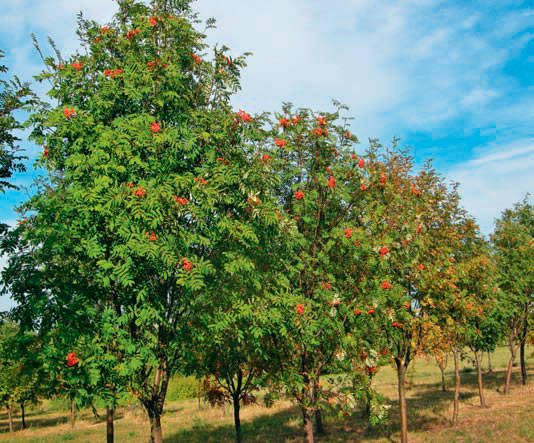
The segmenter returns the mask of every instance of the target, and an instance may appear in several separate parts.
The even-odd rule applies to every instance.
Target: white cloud
[[[475,166],[487,163],[492,163],[494,164],[499,161],[521,158],[526,155],[534,152],[534,140],[529,141],[521,141],[511,144],[496,152],[493,152],[482,157],[477,158],[469,162],[470,165]],[[526,163],[526,167],[532,167],[532,164]]]
[[[534,175],[532,171],[534,164],[534,138],[514,141],[508,145],[494,146],[489,153],[457,166],[447,174],[449,178],[460,183],[459,191],[461,195],[463,205],[478,221],[484,234],[488,234],[493,230],[495,218],[499,217],[503,210],[510,207],[516,202],[520,201],[528,191],[534,192]]]

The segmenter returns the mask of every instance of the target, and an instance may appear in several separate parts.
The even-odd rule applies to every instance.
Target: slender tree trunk
[[[14,432],[13,425],[12,409],[11,405],[7,405],[8,416],[9,432]]]
[[[306,443],[314,443],[314,436],[313,423],[312,421],[313,415],[310,411],[306,410],[303,410],[304,423],[305,439]]]
[[[26,429],[25,414],[25,406],[24,402],[21,402],[20,405],[21,411],[21,415],[22,429]]]
[[[165,360],[160,361],[160,367],[155,372],[152,384],[152,395],[150,399],[141,400],[149,417],[151,432],[151,443],[163,443],[163,436],[161,422],[161,416],[163,411],[169,380],[169,371]]]
[[[400,359],[395,359],[397,368],[398,385],[399,405],[400,414],[401,430],[401,443],[408,443],[407,422],[406,406],[405,387],[406,369],[405,362]]]
[[[459,402],[460,380],[459,363],[458,354],[458,350],[454,347],[453,352],[455,371],[455,378],[456,384],[455,382],[454,403],[454,407],[453,412],[452,423],[455,427],[458,422],[459,406]]]
[[[319,408],[315,413],[315,417],[316,431],[318,435],[324,435],[325,431],[322,416],[322,412]]]
[[[492,373],[491,356],[491,352],[489,351],[487,352],[488,364],[488,372],[491,373]]]
[[[510,390],[511,379],[513,366],[513,362],[515,361],[515,356],[516,350],[513,344],[511,344],[510,347],[510,357],[508,365],[506,380],[504,391],[505,394],[508,394]]]
[[[369,418],[371,414],[371,394],[372,382],[373,374],[367,374],[368,382],[366,389],[365,396],[365,402],[364,417]]]
[[[441,379],[442,391],[445,392],[447,391],[445,380],[445,374],[444,376],[445,370],[445,368],[441,365],[439,365],[440,370],[441,374]]]
[[[71,397],[70,402],[70,420],[71,428],[74,428],[75,422],[75,416],[74,401],[74,397]]]
[[[235,429],[236,435],[236,443],[241,443],[242,441],[241,425],[240,420],[240,403],[239,392],[236,396],[234,393],[233,398],[234,420]]]
[[[369,398],[366,395],[365,402],[365,408],[363,414],[365,418],[370,418],[371,411],[371,407]]]
[[[200,378],[199,380],[198,397],[198,408],[200,411],[201,407],[201,401],[202,383]]]
[[[114,441],[114,408],[111,406],[107,406],[107,408],[106,413],[107,411],[106,427],[107,443],[113,443]]]
[[[475,351],[474,354],[478,377],[478,388],[479,392],[480,404],[482,408],[486,408],[487,406],[485,400],[483,389],[482,369],[481,366],[482,352],[479,359],[479,355],[477,351]]]
[[[525,348],[526,344],[525,342],[526,340],[522,338],[521,342],[520,343],[520,358],[521,378],[522,384],[525,385],[527,384],[527,374],[525,358]]]
[[[150,411],[149,414],[151,433],[151,443],[163,443],[161,420],[160,414],[156,411]]]
[[[525,353],[526,339],[528,331],[528,303],[524,304],[522,324],[520,335],[519,337],[520,341],[520,360],[521,380],[523,385],[526,385],[527,381],[527,373],[525,361]]]

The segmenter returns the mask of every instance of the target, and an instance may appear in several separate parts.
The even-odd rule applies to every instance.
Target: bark
[[[151,443],[163,443],[161,420],[160,414],[156,411],[149,412],[149,416],[151,432]]]
[[[405,387],[406,369],[405,362],[400,359],[396,359],[398,383],[399,407],[400,411],[401,431],[401,443],[408,443],[407,423],[406,404]]]
[[[371,407],[370,402],[368,397],[366,397],[365,402],[365,408],[363,412],[363,416],[366,418],[370,418],[371,411]]]
[[[114,441],[114,408],[110,406],[107,407],[106,431],[107,439],[107,443],[113,443]]]
[[[310,411],[304,410],[303,413],[304,421],[305,439],[306,443],[314,443],[314,436],[313,425],[312,421],[313,415]]]
[[[483,382],[482,375],[481,360],[482,354],[479,356],[478,352],[474,352],[475,362],[477,370],[478,378],[478,388],[479,392],[480,404],[482,408],[486,408],[487,406],[485,400],[483,389]]]
[[[71,397],[70,406],[70,420],[71,428],[74,428],[75,422],[75,416],[74,401],[74,397]]]
[[[455,382],[454,403],[454,407],[453,411],[452,424],[456,426],[458,422],[459,408],[459,401],[460,379],[459,364],[458,353],[458,349],[453,349],[453,353],[455,369],[455,376],[456,384]]]
[[[240,403],[239,392],[237,395],[233,395],[234,422],[236,435],[236,443],[241,443],[242,441],[241,425],[240,420]]]
[[[445,370],[445,368],[440,364],[439,366],[441,374],[441,379],[442,391],[445,392],[447,391],[445,380],[445,374],[444,376]]]
[[[21,410],[21,415],[22,429],[26,429],[25,414],[25,406],[24,402],[21,402],[20,406]]]
[[[490,351],[487,352],[488,362],[488,372],[491,373],[492,373],[491,356],[491,355]]]
[[[369,374],[368,377],[368,383],[367,388],[365,394],[365,408],[363,413],[365,418],[370,418],[371,414],[371,391],[373,374]]]
[[[315,417],[316,431],[318,435],[324,435],[325,431],[323,422],[322,417],[322,412],[319,408],[315,413]]]
[[[510,347],[510,357],[508,365],[506,380],[504,391],[504,394],[508,394],[510,390],[511,378],[512,374],[513,364],[515,357],[516,350],[513,344],[511,344]]]
[[[522,340],[520,344],[520,358],[521,376],[522,384],[525,385],[527,384],[527,374],[525,358],[525,344],[526,346],[525,340]]]
[[[519,340],[520,342],[520,358],[521,380],[523,385],[526,385],[527,381],[527,373],[525,359],[525,351],[526,339],[528,331],[528,303],[524,304],[522,324]]]
[[[9,405],[7,406],[8,412],[8,418],[9,428],[9,432],[13,432],[14,431],[13,426],[12,408],[10,405]]]
[[[146,398],[141,401],[149,417],[151,432],[151,443],[163,443],[163,437],[161,423],[161,416],[163,412],[164,404],[168,386],[169,378],[169,374],[166,362],[162,361],[160,368],[155,371],[154,378],[152,385],[152,394],[150,398]]]

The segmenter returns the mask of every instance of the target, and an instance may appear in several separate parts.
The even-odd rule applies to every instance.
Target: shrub
[[[175,375],[171,378],[168,389],[167,398],[168,401],[176,401],[189,399],[193,398],[197,398],[199,396],[200,382],[198,379],[192,376]]]

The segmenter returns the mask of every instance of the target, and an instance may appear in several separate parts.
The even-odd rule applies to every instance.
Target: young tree
[[[514,205],[514,208],[505,210],[496,222],[496,228],[492,240],[495,250],[500,282],[500,287],[502,291],[499,303],[506,308],[508,314],[508,342],[510,355],[504,392],[509,393],[513,363],[519,346],[520,350],[521,372],[522,383],[526,385],[527,375],[525,360],[525,347],[529,329],[529,316],[532,311],[534,280],[534,207],[530,201],[531,196],[527,195],[522,201]]]
[[[274,385],[286,391],[297,403],[301,410],[306,440],[311,443],[314,439],[313,419],[322,402],[332,395],[332,390],[321,383],[320,377],[341,350],[345,334],[344,324],[352,313],[355,304],[354,277],[359,259],[354,253],[353,229],[349,217],[365,200],[365,194],[355,184],[361,175],[361,168],[352,160],[348,149],[356,140],[343,125],[336,125],[342,105],[336,104],[338,112],[315,114],[305,108],[293,112],[291,105],[284,104],[281,114],[275,114],[279,122],[272,128],[272,147],[263,154],[272,162],[275,173],[280,179],[279,185],[273,190],[281,209],[279,216],[281,228],[286,241],[280,251],[285,269],[278,276],[279,284],[271,302],[273,312],[278,311],[283,323],[265,346],[271,350],[269,375]]]
[[[215,383],[207,385],[208,390],[207,395],[213,405],[227,401],[232,403],[234,411],[234,420],[237,443],[242,441],[240,414],[241,404],[246,405],[255,402],[253,391],[262,385],[264,368],[269,364],[269,353],[265,346],[266,338],[272,335],[276,329],[278,323],[269,304],[270,297],[266,294],[276,285],[277,268],[280,269],[280,264],[276,225],[273,217],[271,226],[265,224],[263,217],[251,221],[255,226],[254,238],[241,238],[237,241],[227,240],[226,257],[235,257],[234,261],[223,263],[219,266],[215,263],[215,274],[206,287],[207,296],[214,302],[203,308],[191,325],[189,335],[194,351],[190,355],[188,370],[200,377],[214,378]],[[251,215],[258,211],[260,204],[265,215],[269,197],[260,192],[250,198],[247,206],[243,208],[244,213],[235,216],[244,220],[247,213]],[[263,169],[270,169],[269,162],[260,158],[257,166]],[[243,256],[239,250],[247,251],[247,255]]]
[[[479,311],[481,304],[477,298],[481,292],[488,292],[477,286],[479,281],[473,281],[469,272],[473,271],[480,262],[479,255],[482,242],[477,235],[477,228],[474,222],[458,204],[459,197],[455,190],[451,195],[451,205],[441,228],[447,235],[440,240],[448,246],[448,253],[444,255],[444,261],[436,271],[434,280],[429,282],[429,288],[433,293],[437,301],[434,315],[441,329],[441,337],[450,347],[453,356],[455,376],[454,403],[452,423],[456,425],[458,421],[461,379],[460,374],[459,362],[469,328],[474,316],[483,314]],[[476,311],[471,311],[475,305]]]
[[[481,363],[483,352],[493,351],[500,337],[500,325],[494,302],[496,294],[496,269],[490,256],[488,244],[483,240],[473,220],[467,220],[461,231],[462,236],[455,255],[455,261],[458,271],[458,278],[455,284],[461,292],[461,304],[453,303],[449,311],[458,314],[455,319],[456,332],[462,331],[456,337],[463,337],[463,345],[467,345],[472,351],[477,372],[478,388],[481,407],[485,408],[486,404],[483,389],[483,381]],[[455,411],[459,410],[456,399],[455,406]]]
[[[45,375],[40,357],[41,344],[36,335],[21,330],[17,324],[7,319],[2,319],[0,325],[0,401],[8,408],[9,430],[13,432],[13,407],[19,406],[21,413],[21,428],[26,429],[25,408],[28,404],[37,403],[40,396],[45,393],[45,386],[48,380]]]
[[[441,333],[434,314],[435,296],[430,286],[445,257],[449,254],[448,244],[439,237],[447,236],[441,230],[454,203],[450,198],[449,190],[428,163],[417,176],[413,175],[413,159],[403,150],[397,149],[395,142],[392,149],[385,149],[376,141],[371,141],[371,147],[365,160],[372,185],[369,190],[370,202],[364,213],[361,229],[364,235],[369,237],[371,258],[367,262],[367,271],[360,285],[362,300],[356,313],[357,323],[373,322],[383,339],[397,369],[401,431],[401,441],[407,441],[407,423],[405,386],[407,369],[417,354],[431,349]]]

